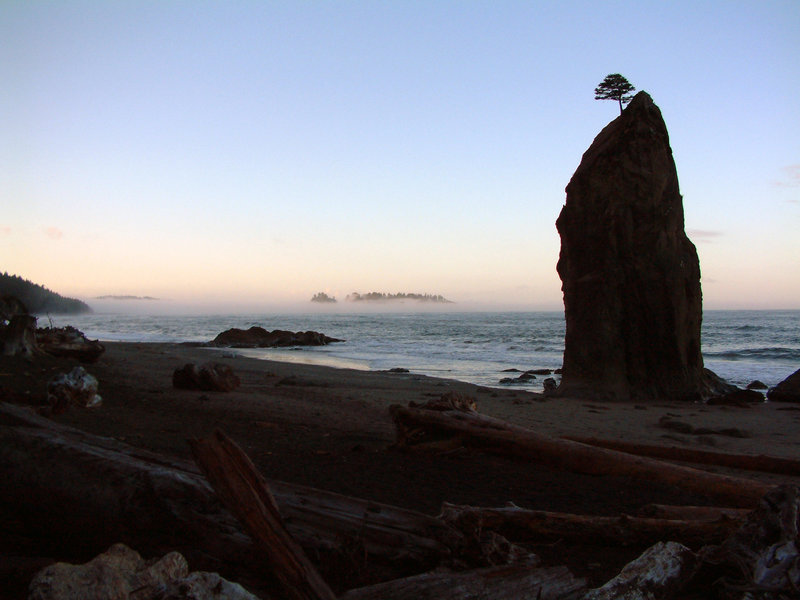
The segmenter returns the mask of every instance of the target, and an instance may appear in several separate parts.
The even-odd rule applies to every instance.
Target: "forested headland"
[[[4,272],[0,277],[0,294],[12,296],[20,300],[31,314],[44,314],[48,313],[61,314],[75,314],[91,312],[91,308],[83,301],[62,296],[41,285],[36,284],[17,275],[10,275]]]

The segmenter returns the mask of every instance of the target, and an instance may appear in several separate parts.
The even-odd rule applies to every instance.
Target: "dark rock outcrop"
[[[279,330],[269,331],[257,325],[245,330],[233,328],[219,334],[209,345],[217,347],[250,348],[305,346],[319,346],[342,341],[314,331],[294,332]]]
[[[567,199],[556,224],[562,241],[557,269],[562,281],[566,320],[566,328],[563,376],[557,394],[624,400],[697,399],[710,395],[700,350],[700,334],[702,305],[699,263],[695,247],[685,234],[682,200],[666,127],[659,110],[647,93],[639,92],[620,116],[604,128],[587,150],[566,189]]]
[[[222,363],[208,362],[199,366],[189,363],[173,371],[173,387],[179,389],[226,392],[236,389],[240,384],[240,379],[234,373],[231,367]]]
[[[800,369],[766,392],[769,401],[790,402],[800,403]]]

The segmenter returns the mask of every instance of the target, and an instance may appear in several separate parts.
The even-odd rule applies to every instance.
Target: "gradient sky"
[[[595,135],[619,113],[615,102],[593,100],[593,90],[607,73],[618,72],[652,96],[667,122],[684,198],[687,232],[699,250],[706,308],[800,308],[800,4],[797,0],[485,2],[455,1],[225,2],[4,1],[0,6],[0,268],[84,300],[103,294],[151,295],[172,300],[260,305],[305,301],[322,289],[340,298],[353,291],[441,293],[465,306],[561,309],[560,281],[555,270],[560,242],[555,226],[569,180]]]

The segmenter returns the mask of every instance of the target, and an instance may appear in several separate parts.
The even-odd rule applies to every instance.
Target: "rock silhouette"
[[[699,262],[695,248],[684,232],[684,215],[677,174],[666,127],[660,111],[646,92],[639,92],[620,116],[605,127],[590,145],[566,189],[567,199],[556,224],[562,241],[557,269],[562,281],[566,321],[565,349],[562,380],[556,394],[563,396],[579,395],[618,400],[678,398],[697,399],[710,393],[700,350],[702,303]]]

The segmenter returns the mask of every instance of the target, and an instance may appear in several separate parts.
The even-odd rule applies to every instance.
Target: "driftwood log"
[[[97,340],[90,340],[79,330],[71,326],[61,328],[37,328],[36,333],[36,341],[41,350],[53,356],[69,358],[74,358],[83,363],[95,363],[105,351],[105,347]]]
[[[218,429],[211,438],[191,440],[190,444],[196,461],[225,505],[238,518],[261,551],[269,568],[281,584],[288,597],[296,600],[335,600],[335,595],[297,543],[287,531],[274,498],[266,482],[244,452],[229,438]]]
[[[700,552],[701,566],[695,584],[701,587],[713,587],[716,597],[726,599],[752,599],[779,600],[800,598],[800,488],[793,485],[781,485],[770,491],[749,515],[739,529],[718,546],[705,548]]]
[[[254,556],[253,545],[233,516],[223,507],[194,465],[54,423],[18,406],[0,402],[0,502],[7,536],[17,536],[42,556],[70,554],[88,558],[121,541],[149,557],[175,550],[186,556],[193,568],[219,572],[227,578],[257,588],[263,585],[263,563]],[[315,562],[333,570],[325,577],[339,578],[342,589],[424,572],[450,560],[464,543],[462,535],[432,516],[381,504],[291,484],[271,482],[276,501],[289,531]],[[352,565],[352,549],[356,547],[373,578],[363,581],[343,572],[342,565]]]
[[[649,504],[642,507],[637,512],[637,516],[660,519],[683,520],[690,521],[694,520],[713,521],[724,520],[743,521],[751,511],[747,509],[739,509],[722,507],[700,506],[681,506],[657,504]]]
[[[482,508],[443,503],[440,519],[467,534],[472,531],[487,529],[495,531],[515,541],[558,541],[578,542],[589,539],[613,545],[646,547],[659,541],[675,541],[693,548],[720,543],[739,526],[739,522],[729,519],[722,519],[715,521],[666,519],[635,517],[625,515],[616,517],[572,514],[546,511],[528,510],[513,505],[500,508]]]
[[[465,411],[438,411],[392,405],[390,411],[396,427],[397,446],[406,446],[438,440],[455,438],[464,446],[523,459],[575,472],[598,475],[617,475],[645,481],[657,481],[711,497],[733,507],[754,507],[772,486],[753,480],[722,475],[608,449],[599,448],[568,440],[554,438],[487,416]]]
[[[752,471],[765,472],[789,475],[800,475],[800,460],[763,455],[753,455],[731,454],[671,446],[664,446],[640,444],[618,440],[609,440],[572,436],[564,436],[560,439],[573,441],[601,448],[616,450],[630,454],[666,460],[699,464],[720,466]]]
[[[340,600],[457,600],[470,599],[515,600],[526,598],[541,600],[576,600],[582,597],[585,590],[585,581],[577,578],[565,567],[532,568],[525,566],[512,566],[494,567],[457,573],[443,572],[428,573],[398,580],[391,581],[349,591],[342,596]]]

